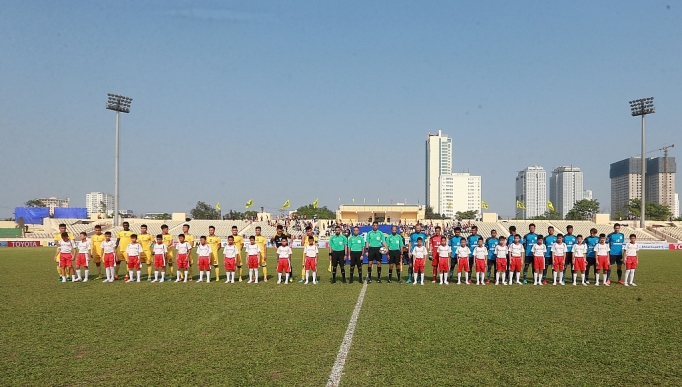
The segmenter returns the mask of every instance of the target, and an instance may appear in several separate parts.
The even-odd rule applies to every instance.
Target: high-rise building
[[[676,165],[674,157],[667,157],[667,167],[666,167],[666,157],[647,158],[646,171],[646,200],[649,202],[654,202],[665,205],[672,209],[674,204],[675,184]]]
[[[114,204],[114,199],[113,195],[105,193],[99,192],[93,192],[86,194],[86,205],[88,216],[92,214],[99,213],[108,213],[110,210],[113,214]]]
[[[672,212],[674,218],[678,218],[678,217],[682,216],[680,213],[680,208],[679,197],[678,193],[675,193],[674,196],[674,200],[673,207],[671,212]]]
[[[517,217],[521,217],[525,219],[534,217],[544,215],[547,210],[547,177],[546,172],[543,167],[535,165],[518,172],[516,179],[516,200],[524,204],[525,209],[516,209],[517,213]]]
[[[426,141],[426,205],[432,207],[435,213],[443,214],[448,217],[454,217],[456,212],[475,211],[481,212],[481,176],[473,176],[468,173],[452,173],[452,162],[453,158],[452,139],[445,135],[439,130],[437,134],[429,134]]]
[[[35,199],[42,202],[45,206],[49,208],[50,215],[54,215],[54,208],[56,207],[65,208],[69,208],[70,200],[68,197],[63,199],[54,197],[50,197],[48,198],[39,198]]]
[[[451,218],[455,217],[456,212],[477,211],[480,215],[481,207],[481,176],[473,176],[468,173],[449,173],[441,176],[440,181],[440,194],[439,201],[441,209],[439,213]]]
[[[611,182],[611,218],[616,219],[628,214],[627,206],[631,199],[641,199],[640,184],[642,166],[641,157],[632,157],[611,164],[609,175]],[[672,209],[674,203],[675,185],[675,175],[677,168],[674,157],[667,157],[667,167],[665,157],[651,157],[646,160],[645,201],[666,205]]]
[[[562,166],[553,169],[550,179],[550,199],[556,211],[561,214],[562,220],[573,207],[576,202],[582,200],[584,196],[583,187],[583,175],[580,168],[571,166]]]
[[[442,209],[440,203],[440,179],[442,175],[450,174],[452,170],[452,139],[445,135],[439,130],[437,134],[429,134],[426,141],[426,205],[432,207],[435,213],[441,213]]]
[[[610,164],[611,194],[611,217],[615,219],[628,214],[626,207],[631,200],[641,198],[641,157],[633,157]],[[673,207],[674,197],[676,165],[674,157],[668,157],[666,167],[666,158],[662,157],[646,158],[645,201],[653,202]]]
[[[611,194],[611,213],[610,215],[612,219],[619,219],[629,214],[626,208],[631,199],[640,198],[641,196],[640,186],[641,158],[634,157],[613,163],[610,166]]]
[[[593,191],[591,190],[584,190],[583,193],[583,199],[592,200],[593,198]]]

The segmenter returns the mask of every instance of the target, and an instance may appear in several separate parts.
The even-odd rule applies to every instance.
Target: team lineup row
[[[466,285],[475,267],[477,285],[489,284],[494,271],[495,284],[512,285],[515,275],[517,284],[525,284],[528,268],[532,267],[535,285],[545,285],[548,268],[552,266],[554,285],[563,285],[566,268],[571,265],[574,286],[580,273],[582,285],[588,285],[590,268],[595,268],[595,285],[599,285],[600,270],[604,285],[610,286],[611,265],[617,265],[618,282],[626,286],[636,286],[633,281],[638,262],[636,236],[631,234],[627,244],[618,224],[614,225],[614,233],[597,236],[594,228],[586,239],[572,234],[572,227],[568,225],[566,234],[556,234],[550,225],[547,236],[535,234],[535,224],[529,224],[529,233],[521,237],[511,225],[509,239],[497,236],[494,229],[485,241],[475,225],[467,238],[456,227],[454,236],[449,240],[440,234],[440,227],[435,227],[435,235],[427,238],[418,224],[407,242],[394,225],[390,234],[381,233],[376,222],[365,236],[359,234],[359,228],[355,227],[349,238],[341,234],[338,225],[329,240],[329,270],[332,274],[331,282],[336,283],[337,267],[341,270],[342,282],[346,282],[345,264],[350,264],[350,280],[352,284],[356,267],[361,283],[363,262],[367,261],[367,282],[371,284],[373,262],[377,267],[377,282],[381,283],[381,264],[383,256],[387,256],[389,265],[388,282],[391,282],[394,267],[400,284],[402,265],[408,265],[407,283],[424,284],[425,260],[432,261],[433,283],[448,284],[453,278],[456,266],[458,285],[464,272]],[[101,228],[96,227],[96,233],[89,240],[84,232],[76,244],[72,236],[65,232],[66,226],[60,225],[60,234],[54,236],[58,246],[56,257],[61,281],[67,282],[66,271],[70,270],[72,281],[81,281],[80,268],[85,269],[85,282],[89,273],[88,267],[91,257],[97,265],[99,278],[103,261],[107,277],[104,282],[112,282],[117,278],[115,266],[129,269],[125,281],[132,282],[136,273],[139,283],[141,264],[147,264],[149,282],[170,281],[173,271],[177,269],[176,282],[192,280],[193,259],[190,251],[195,247],[198,258],[199,282],[210,281],[212,265],[217,279],[220,275],[218,259],[222,238],[215,236],[213,226],[209,227],[209,236],[201,236],[196,247],[188,225],[183,226],[183,233],[176,239],[168,233],[168,226],[162,226],[162,233],[154,237],[146,232],[146,226],[142,225],[140,235],[132,234],[126,221],[115,242],[111,241],[111,233],[101,233]],[[259,226],[246,245],[234,226],[222,253],[227,283],[234,283],[236,271],[242,281],[242,248],[246,252],[250,283],[258,281],[258,268],[262,268],[264,281],[267,281],[267,239],[261,235]],[[271,239],[277,256],[278,283],[293,281],[291,260],[292,252],[286,235],[279,226],[276,235]],[[304,241],[300,282],[307,282],[312,274],[312,283],[317,283],[317,263],[319,252],[316,238],[308,227]],[[625,279],[621,279],[623,262],[626,266]],[[73,263],[73,250],[78,250],[77,258]],[[523,265],[523,282],[520,276]]]

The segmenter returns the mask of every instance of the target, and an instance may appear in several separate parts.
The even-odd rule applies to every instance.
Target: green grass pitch
[[[319,285],[233,284],[117,283],[58,283],[52,259],[53,248],[0,249],[0,291],[4,298],[0,306],[0,386],[129,385],[321,386],[326,383],[362,285],[330,284],[325,264],[321,265],[322,280]],[[428,283],[424,286],[371,283],[367,290],[341,382],[341,386],[484,385],[614,386],[682,385],[682,280],[682,252],[644,251],[635,278],[638,288],[579,286],[439,286]],[[293,261],[297,278],[300,272],[301,250],[296,248]],[[274,258],[270,256],[270,277],[276,276]]]

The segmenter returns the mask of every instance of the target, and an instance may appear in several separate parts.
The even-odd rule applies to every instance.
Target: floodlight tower
[[[119,131],[120,113],[130,113],[130,105],[132,101],[132,98],[113,94],[108,94],[108,101],[106,105],[106,109],[116,111],[116,123],[115,146],[115,166],[114,199],[114,217],[113,226],[115,227],[119,225]]]
[[[641,190],[641,205],[640,228],[645,228],[645,177],[646,171],[645,148],[645,116],[648,114],[655,114],[655,109],[653,103],[654,97],[645,98],[629,101],[632,116],[641,116],[642,123],[641,126],[641,134],[642,138],[641,145],[641,180],[640,184]]]

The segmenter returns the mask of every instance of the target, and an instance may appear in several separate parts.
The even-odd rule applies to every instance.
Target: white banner
[[[639,246],[641,250],[669,250],[670,247],[668,243],[640,243]]]

